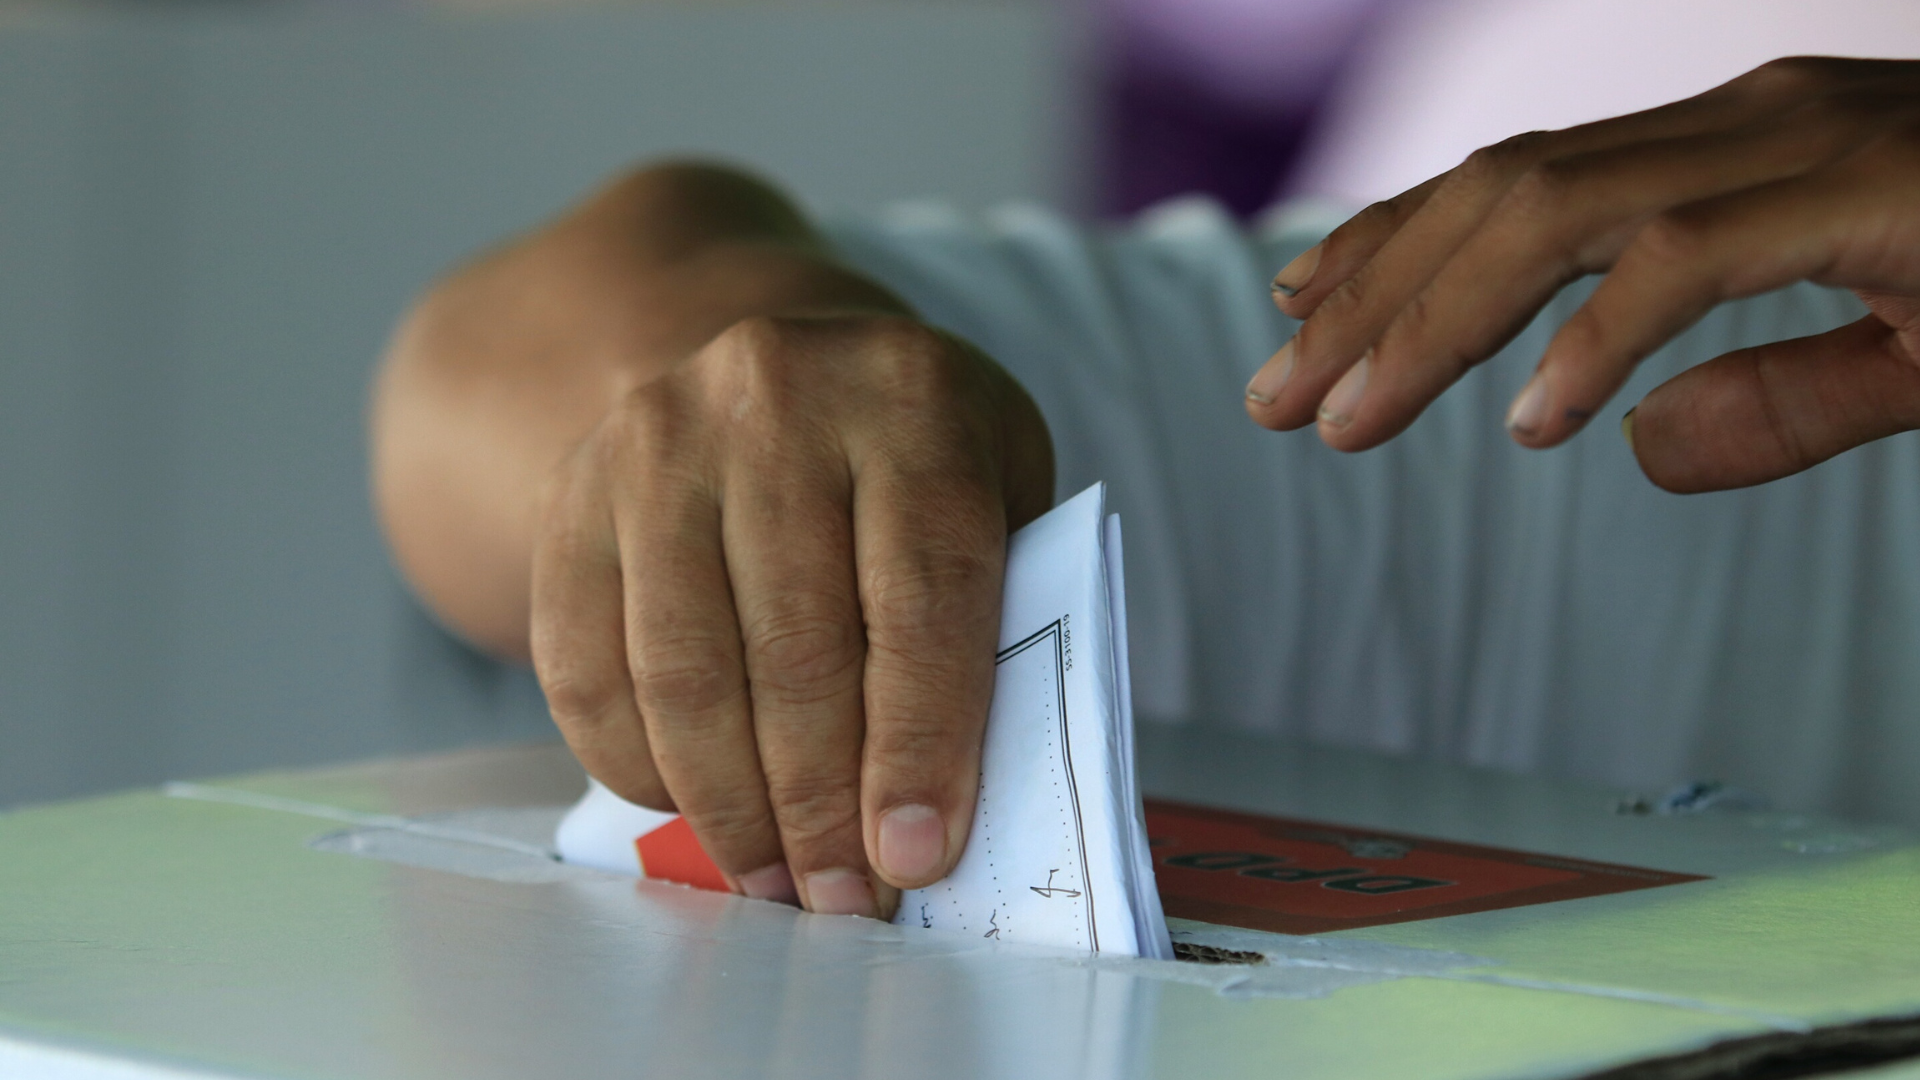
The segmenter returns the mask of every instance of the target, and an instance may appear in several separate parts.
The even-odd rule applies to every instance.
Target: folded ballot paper
[[[1135,767],[1119,516],[1105,514],[1105,485],[1088,488],[1010,538],[995,689],[985,734],[980,792],[967,848],[952,875],[935,885],[903,893],[896,924],[1101,953],[1172,959],[1172,949],[1155,882]],[[596,782],[559,825],[555,846],[566,861],[720,890],[726,885],[682,818],[628,804]]]

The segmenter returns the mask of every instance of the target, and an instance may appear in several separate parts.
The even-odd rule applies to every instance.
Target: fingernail
[[[881,872],[894,881],[918,882],[926,879],[938,869],[944,857],[946,845],[946,831],[940,815],[930,807],[919,804],[904,804],[886,812],[879,821],[877,847]]]
[[[1292,374],[1295,362],[1295,340],[1291,339],[1255,373],[1246,390],[1246,398],[1266,406],[1273,402]]]
[[[1536,374],[1523,389],[1510,406],[1505,423],[1507,430],[1529,436],[1535,434],[1545,422],[1548,405],[1548,389],[1542,374]]]
[[[1310,281],[1320,262],[1324,243],[1314,246],[1298,256],[1278,272],[1271,283],[1272,290],[1288,298],[1295,296]]]
[[[1634,451],[1634,437],[1633,430],[1634,414],[1637,409],[1637,405],[1633,409],[1629,409],[1622,418],[1621,427],[1622,434],[1630,450]]]
[[[787,863],[777,862],[739,876],[735,879],[741,893],[752,899],[767,900],[797,906],[799,897]]]
[[[1321,404],[1318,414],[1320,420],[1336,428],[1344,428],[1350,423],[1364,393],[1367,382],[1372,352],[1371,348],[1352,368],[1347,371],[1328,393]]]
[[[876,916],[877,907],[874,893],[865,874],[847,868],[836,868],[809,873],[805,877],[806,892],[809,910],[817,914]]]

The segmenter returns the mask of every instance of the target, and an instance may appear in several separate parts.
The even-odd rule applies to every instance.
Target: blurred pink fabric
[[[1396,8],[1391,18],[1378,20],[1327,100],[1283,194],[1323,197],[1354,207],[1398,193],[1454,166],[1472,150],[1523,131],[1563,127],[1655,106],[1703,91],[1773,58],[1804,54],[1920,58],[1920,0],[1429,0]]]

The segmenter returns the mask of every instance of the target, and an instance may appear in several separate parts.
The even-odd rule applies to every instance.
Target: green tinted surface
[[[1161,996],[1154,1056],[1157,1074],[1166,1077],[1235,1075],[1285,1077],[1289,1080],[1414,1077],[1430,1080],[1524,1076],[1574,1076],[1633,1059],[1697,1049],[1723,1039],[1764,1032],[1763,1026],[1659,1005],[1433,979],[1411,978],[1342,990],[1324,999],[1227,1002],[1212,993],[1184,987]]]
[[[141,793],[0,814],[0,864],[6,868],[0,895],[0,1027],[39,1031],[61,1040],[137,1048],[165,1057],[243,1067],[286,1058],[289,1044],[317,1034],[286,1021],[309,1004],[337,1012],[343,1002],[369,1024],[392,1004],[394,989],[382,958],[390,949],[386,924],[374,900],[390,867],[364,860],[319,857],[304,844],[331,827],[311,819]],[[208,1043],[183,1036],[209,1014],[220,1014],[234,1035],[210,1058]],[[331,1046],[325,1054],[346,1066],[368,1061],[351,1046]]]
[[[601,877],[543,885],[505,883],[310,850],[307,841],[345,826],[280,811],[138,794],[0,814],[0,1032],[272,1077],[381,1080],[668,1076],[974,1076],[1076,1074],[1076,1062],[1124,1061],[1116,1076],[1564,1077],[1764,1031],[1761,1021],[1714,1007],[1827,1023],[1920,1012],[1920,848],[1775,859],[1769,866],[1704,882],[1336,935],[1489,957],[1500,962],[1471,976],[1557,983],[1559,990],[1419,977],[1352,986],[1318,999],[1229,999],[1202,987],[1129,977],[972,945],[937,946],[867,922],[800,916],[784,908]],[[369,813],[430,814],[464,807],[563,804],[579,789],[578,768],[551,751],[494,753],[222,780],[216,785]],[[1578,986],[1696,1001],[1698,1006],[1569,992]],[[1920,1067],[1899,1064],[1873,1075],[1920,1079]]]
[[[1785,1015],[1822,1023],[1920,1012],[1920,847],[1879,853],[1807,857],[1787,868],[1632,893],[1358,931],[1349,936],[1421,947],[1455,950],[1502,961],[1492,974],[1627,988]]]
[[[1228,999],[1204,988],[1133,979],[1132,1003],[1082,1032],[1074,1027],[1109,1005],[1084,997],[1088,974],[1072,965],[995,952],[899,951],[853,920],[817,920],[775,908],[671,889],[637,896],[629,883],[563,887],[503,884],[312,851],[305,842],[335,826],[275,811],[138,794],[0,815],[0,1031],[274,1077],[509,1077],[539,1074],[543,1063],[568,1076],[892,1075],[912,1055],[917,1076],[995,1076],[1011,1063],[1063,1068],[1102,1040],[1151,1031],[1152,1051],[1120,1054],[1127,1076],[1456,1077],[1576,1075],[1597,1065],[1688,1049],[1758,1029],[1750,1022],[1662,1006],[1424,978],[1353,987],[1320,999]]]

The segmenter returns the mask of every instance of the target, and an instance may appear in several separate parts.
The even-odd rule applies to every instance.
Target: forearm
[[[741,174],[706,166],[668,165],[642,170],[622,179],[554,222],[448,276],[417,302],[393,338],[376,384],[371,417],[373,483],[377,511],[400,568],[418,594],[450,627],[491,653],[526,658],[530,568],[540,492],[551,470],[624,394],[661,376],[724,329],[750,316],[822,308],[906,309],[883,289],[832,262],[800,213],[774,189]]]

